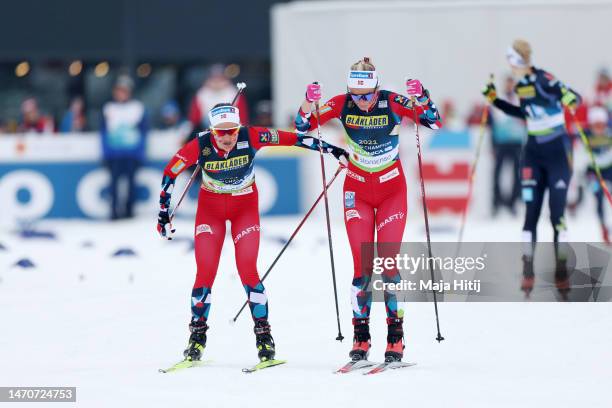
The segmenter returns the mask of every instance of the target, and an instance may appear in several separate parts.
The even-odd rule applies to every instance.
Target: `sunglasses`
[[[228,136],[233,136],[237,135],[240,128],[241,127],[233,127],[235,128],[222,129],[216,128],[212,128],[211,131],[214,135],[219,137]]]
[[[365,101],[370,102],[374,97],[376,93],[376,91],[366,94],[357,94],[349,93],[354,102],[356,103],[360,101]]]

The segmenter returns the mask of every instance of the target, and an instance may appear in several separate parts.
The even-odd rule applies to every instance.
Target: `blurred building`
[[[162,108],[168,100],[177,100],[182,116],[188,115],[190,102],[202,84],[210,67],[220,62],[227,67],[225,73],[231,82],[243,81],[248,83],[247,99],[253,107],[259,100],[270,99],[270,47],[269,10],[274,0],[233,2],[230,10],[226,2],[205,2],[193,0],[178,0],[171,3],[163,0],[138,1],[114,0],[94,3],[75,0],[61,0],[50,2],[25,0],[3,2],[3,23],[0,27],[0,38],[8,39],[0,50],[0,130],[15,131],[22,120],[22,102],[34,96],[38,106],[57,126],[57,131],[69,128],[99,130],[102,105],[111,99],[112,85],[120,74],[128,74],[135,78],[135,97],[142,100],[152,114],[151,120],[154,127],[163,127]],[[83,105],[75,106],[74,100],[80,100]]]

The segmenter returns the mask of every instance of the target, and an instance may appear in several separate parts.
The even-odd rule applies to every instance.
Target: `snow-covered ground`
[[[308,222],[266,282],[270,301],[270,317],[279,357],[289,360],[289,364],[246,376],[240,369],[256,361],[252,324],[247,312],[232,326],[228,322],[246,299],[235,270],[231,240],[226,241],[213,295],[206,359],[212,360],[211,366],[162,375],[156,371],[179,360],[188,336],[189,296],[196,268],[188,239],[192,226],[188,220],[177,222],[179,241],[161,241],[154,231],[154,220],[110,223],[75,221],[47,221],[37,228],[56,232],[57,240],[34,239],[24,240],[2,228],[0,241],[7,249],[0,252],[0,386],[77,386],[77,406],[92,407],[131,406],[161,407],[190,406],[217,407],[311,407],[398,406],[427,407],[608,407],[612,404],[608,389],[612,371],[612,324],[610,303],[444,303],[439,306],[444,343],[437,344],[432,303],[408,304],[406,315],[406,360],[418,362],[418,366],[370,377],[355,373],[338,377],[330,373],[347,359],[351,334],[349,293],[352,265],[343,225],[334,223],[334,232],[342,328],[346,339],[342,344],[334,340],[337,333],[324,225],[319,217]],[[264,218],[259,266],[263,273],[300,219],[296,218]],[[468,241],[520,240],[520,221],[506,218],[493,222],[470,220],[465,234]],[[382,359],[385,343],[384,305],[373,305],[371,359]],[[570,221],[572,241],[597,241],[600,232],[594,218],[582,218],[579,223]],[[423,240],[422,221],[417,219],[410,222],[404,239]],[[434,240],[454,240],[457,231],[434,226]],[[109,255],[123,246],[133,249],[137,256],[113,258]],[[32,260],[37,267],[25,270],[11,265],[24,256]],[[546,217],[540,224],[543,239],[550,235]]]

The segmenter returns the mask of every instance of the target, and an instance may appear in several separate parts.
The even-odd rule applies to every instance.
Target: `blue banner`
[[[110,202],[108,192],[109,174],[98,162],[88,161],[66,162],[52,162],[33,161],[17,163],[0,163],[0,190],[11,217],[17,220],[34,220],[44,218],[108,218]],[[294,215],[300,211],[300,191],[299,158],[291,156],[286,157],[257,157],[255,169],[257,184],[260,191],[260,210],[263,215]],[[150,214],[156,212],[162,172],[165,162],[154,161],[148,163],[139,170],[136,177],[137,191],[136,214]],[[196,182],[190,192],[186,207],[195,206],[200,183]],[[175,196],[182,190],[181,183],[176,183]],[[181,177],[184,185],[190,174]]]

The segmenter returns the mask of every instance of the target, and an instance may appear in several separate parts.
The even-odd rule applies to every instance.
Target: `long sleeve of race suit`
[[[389,106],[393,112],[403,117],[407,117],[412,120],[414,120],[414,113],[416,112],[420,124],[431,129],[438,129],[442,127],[441,118],[438,109],[429,96],[429,91],[425,89],[423,95],[417,99],[416,105],[410,98],[391,92],[389,94]]]
[[[162,211],[166,210],[167,211],[170,205],[172,191],[175,184],[176,177],[185,170],[197,162],[199,155],[199,142],[197,137],[186,144],[173,156],[164,169],[161,186],[160,199],[160,208]]]
[[[278,130],[261,127],[250,127],[250,143],[258,150],[267,146],[294,146],[310,150],[319,151],[319,139],[294,132]],[[345,150],[323,141],[321,146],[324,153],[332,154],[340,161],[340,157],[346,154]]]
[[[500,98],[496,98],[493,102],[493,105],[500,110],[510,116],[518,118],[525,119],[526,116],[520,107],[512,104]]]
[[[295,125],[297,133],[302,135],[312,130],[314,130],[320,125],[322,125],[334,118],[340,118],[342,113],[342,109],[346,101],[347,95],[344,94],[338,95],[332,98],[320,107],[320,119],[312,112],[306,113],[300,108],[295,120]]]

